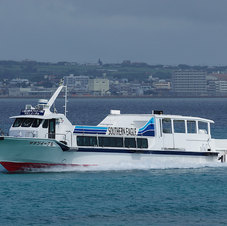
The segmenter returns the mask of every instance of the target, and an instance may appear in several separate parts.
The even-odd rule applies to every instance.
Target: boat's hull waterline
[[[58,169],[75,170],[76,168],[87,167],[90,169],[96,169],[100,167],[103,169],[114,169],[118,168],[123,169],[128,167],[136,169],[145,167],[155,168],[160,167],[189,167],[194,165],[192,164],[208,164],[213,162],[217,162],[218,157],[218,153],[214,152],[198,152],[174,150],[141,150],[108,148],[82,148],[65,150],[57,141],[50,139],[22,138],[5,137],[0,139],[1,148],[0,153],[1,165],[9,172],[27,172],[32,171],[32,172],[45,170]]]

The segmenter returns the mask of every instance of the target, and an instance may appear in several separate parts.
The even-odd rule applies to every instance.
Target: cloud
[[[126,59],[130,59],[134,61],[144,61],[150,63],[176,64],[180,63],[199,64],[204,63],[211,64],[224,63],[224,58],[227,57],[223,47],[225,44],[227,16],[225,10],[227,7],[227,0],[221,0],[216,1],[210,0],[126,0],[33,0],[0,0],[0,24],[1,28],[0,45],[0,59],[19,59],[29,58],[37,60],[44,60],[53,61],[64,60],[84,62],[85,61],[96,61],[100,56],[104,61],[117,62]],[[215,52],[215,56],[211,55]]]

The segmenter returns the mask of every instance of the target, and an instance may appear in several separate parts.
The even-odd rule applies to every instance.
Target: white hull
[[[161,168],[171,166],[176,168],[181,166],[190,167],[194,164],[208,164],[214,162],[218,162],[218,158],[217,153],[210,153],[206,154],[195,152],[181,152],[172,150],[170,151],[146,151],[133,151],[129,149],[125,150],[121,149],[101,149],[103,148],[95,149],[77,149],[65,151],[59,146],[59,143],[54,140],[48,139],[26,138],[20,138],[4,137],[4,139],[0,141],[1,145],[0,156],[0,163],[9,171],[18,171],[29,170],[33,168],[39,168],[57,166],[80,166],[103,167],[107,168],[120,166],[121,168],[128,165],[132,166],[136,166],[132,168],[143,168],[144,163],[154,169],[157,166],[161,166]],[[129,153],[122,153],[125,151]]]

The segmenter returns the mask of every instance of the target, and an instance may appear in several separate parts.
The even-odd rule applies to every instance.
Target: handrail
[[[46,133],[45,136],[45,138],[48,138],[49,135],[61,136],[60,135],[65,137],[65,141],[66,139],[66,134],[60,133]]]
[[[49,138],[49,135],[55,135],[55,137],[58,136],[64,136],[64,140],[66,143],[68,139],[67,138],[67,134],[70,133],[71,135],[70,139],[71,138],[69,141],[71,142],[71,147],[72,145],[72,132],[70,131],[66,131],[66,134],[60,133],[47,133],[45,134],[45,138]]]

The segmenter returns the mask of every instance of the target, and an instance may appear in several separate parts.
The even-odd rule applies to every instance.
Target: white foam
[[[75,171],[79,172],[94,171],[114,171],[135,170],[142,170],[161,169],[182,169],[203,168],[208,167],[212,168],[217,167],[227,167],[227,163],[220,163],[216,162],[206,163],[198,163],[194,164],[186,163],[188,164],[183,163],[169,162],[166,163],[161,165],[160,163],[153,164],[144,161],[136,165],[131,163],[119,162],[116,166],[116,164],[111,165],[111,164],[99,166],[55,166],[50,168],[34,169],[27,171],[30,172],[71,172]]]
[[[71,172],[75,171],[79,172],[94,171],[114,171],[133,170],[141,170],[162,169],[186,169],[199,168],[212,167],[210,168],[219,167],[227,167],[227,162],[223,163],[218,162],[198,163],[192,163],[185,161],[176,162],[170,161],[162,161],[162,163],[158,162],[152,162],[145,160],[141,161],[136,163],[137,164],[130,162],[126,162],[124,161],[113,164],[104,165],[96,166],[56,166],[48,168],[44,168],[30,169],[25,171],[28,172],[36,173],[41,172]],[[0,172],[6,172],[6,170],[0,164]]]

